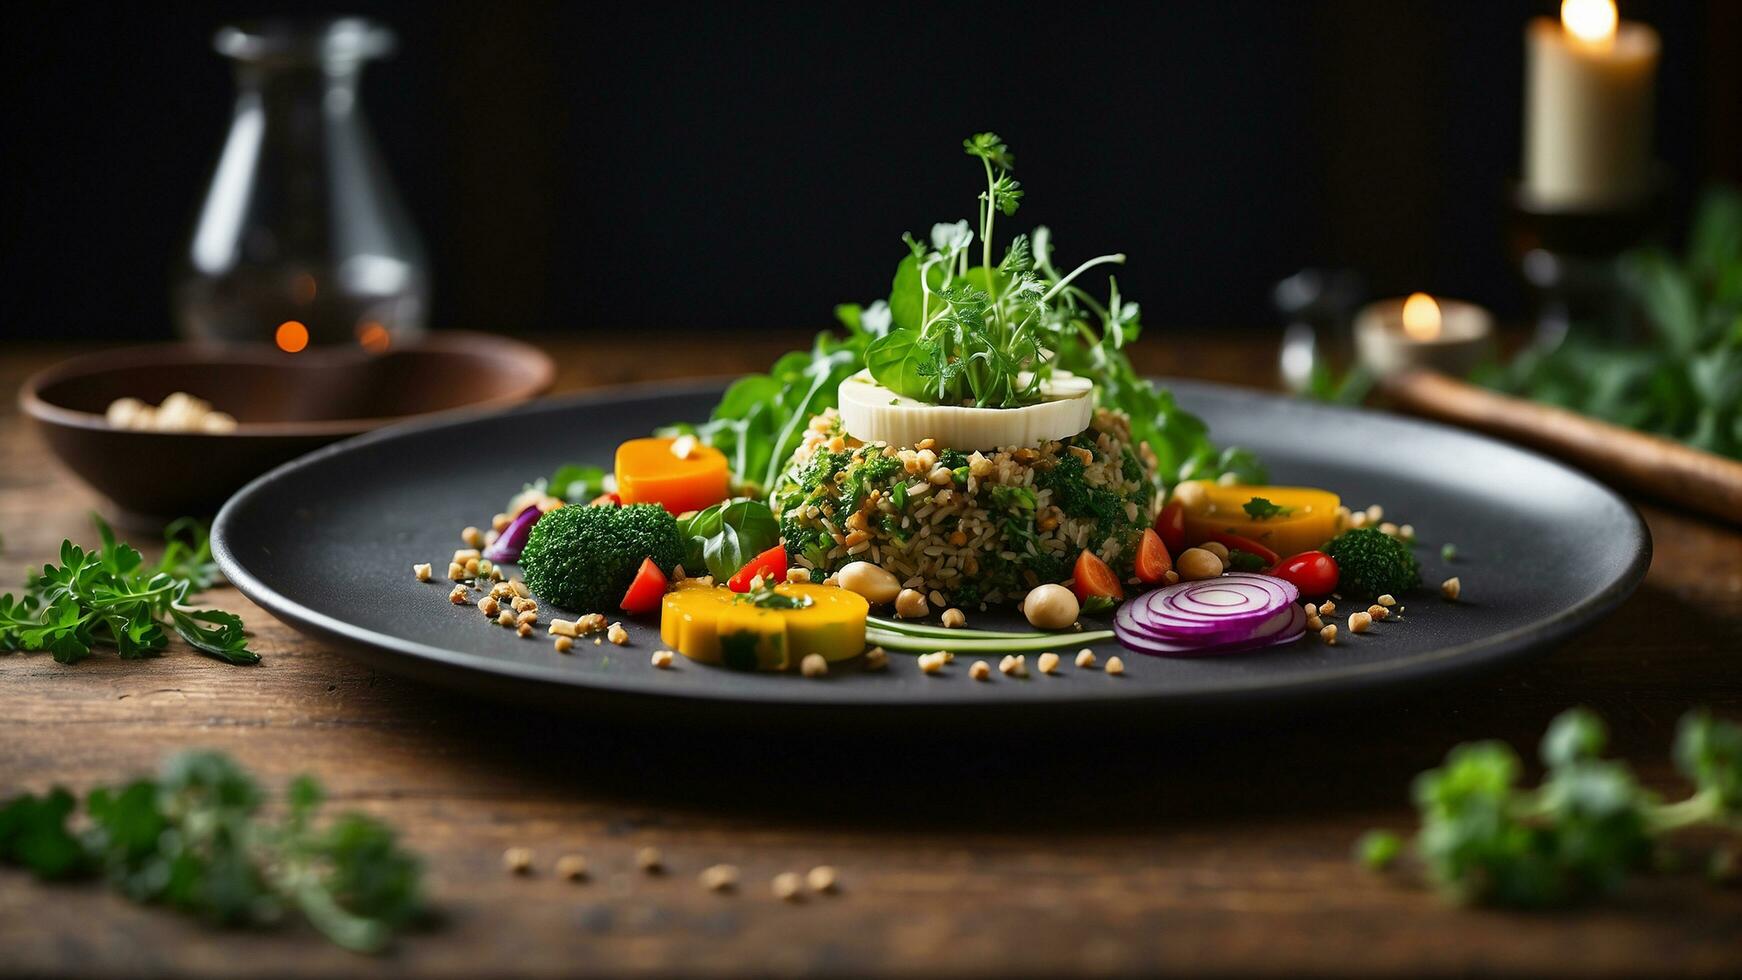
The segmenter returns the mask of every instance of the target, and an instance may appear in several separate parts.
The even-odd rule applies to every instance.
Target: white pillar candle
[[[1588,211],[1635,203],[1650,194],[1653,168],[1652,129],[1655,73],[1661,47],[1657,32],[1646,24],[1618,20],[1613,0],[1563,0],[1560,21],[1536,17],[1527,26],[1527,85],[1525,115],[1524,191],[1530,205],[1549,211]]]
[[[1354,328],[1357,352],[1360,362],[1379,377],[1415,369],[1433,369],[1458,377],[1465,376],[1492,352],[1493,319],[1487,310],[1475,304],[1416,293],[1408,297],[1376,301],[1359,311]]]

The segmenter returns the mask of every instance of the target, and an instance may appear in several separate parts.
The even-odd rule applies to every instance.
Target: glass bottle
[[[215,49],[234,61],[237,96],[232,123],[200,211],[175,291],[175,311],[183,336],[198,340],[274,343],[290,352],[311,344],[354,344],[376,353],[423,332],[428,281],[423,251],[366,127],[359,102],[359,80],[364,62],[391,52],[395,38],[385,27],[363,19],[345,18],[312,22],[279,21],[222,28],[214,38]]]

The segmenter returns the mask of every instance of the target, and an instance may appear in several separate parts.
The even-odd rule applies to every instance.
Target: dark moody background
[[[358,0],[343,11],[375,15],[399,32],[401,51],[366,75],[366,111],[432,256],[435,325],[521,332],[667,327],[778,328],[827,325],[833,303],[883,296],[905,232],[969,215],[980,175],[958,146],[968,132],[994,128],[1014,146],[1029,198],[1015,224],[1049,223],[1064,261],[1119,249],[1131,256],[1120,282],[1153,324],[1228,327],[1269,325],[1268,284],[1306,264],[1358,267],[1378,294],[1424,288],[1517,312],[1522,300],[1503,249],[1504,187],[1518,169],[1524,21],[1558,9],[1553,0],[1056,4],[699,4],[419,3]],[[227,64],[209,48],[212,32],[228,20],[287,12],[285,4],[179,2],[13,6],[0,45],[6,88],[0,333],[16,338],[169,336],[168,280],[227,126],[232,90]],[[1622,16],[1652,22],[1663,36],[1657,145],[1684,202],[1704,180],[1737,178],[1742,150],[1741,2],[1621,0]]]

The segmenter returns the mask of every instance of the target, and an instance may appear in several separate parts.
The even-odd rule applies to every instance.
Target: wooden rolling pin
[[[1435,372],[1418,370],[1390,376],[1381,382],[1382,390],[1399,406],[1422,415],[1477,429],[1543,450],[1612,481],[1730,522],[1742,524],[1742,462],[1701,451],[1671,440],[1612,425],[1567,410],[1497,393]]]

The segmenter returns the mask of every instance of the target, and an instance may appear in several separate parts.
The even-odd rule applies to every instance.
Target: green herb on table
[[[1634,872],[1651,865],[1669,833],[1699,827],[1742,835],[1742,727],[1695,710],[1682,718],[1673,752],[1679,770],[1695,785],[1693,794],[1668,805],[1639,785],[1625,764],[1600,757],[1607,737],[1600,718],[1580,707],[1556,717],[1541,742],[1540,755],[1547,772],[1538,788],[1519,786],[1521,762],[1509,746],[1493,740],[1454,747],[1442,767],[1418,775],[1413,792],[1422,823],[1411,848],[1430,878],[1450,897],[1464,903],[1530,908],[1572,904],[1613,892]],[[1388,868],[1404,849],[1400,836],[1374,830],[1357,842],[1356,859],[1374,869]],[[1722,845],[1710,853],[1711,870],[1721,873],[1735,852]]]
[[[42,796],[23,794],[0,804],[0,863],[21,866],[45,881],[101,877],[129,899],[146,904],[162,904],[220,926],[265,925],[279,920],[287,909],[297,911],[333,942],[356,952],[383,950],[396,932],[420,918],[424,910],[419,859],[399,847],[393,829],[369,816],[348,812],[317,826],[322,791],[312,778],[300,777],[287,788],[285,816],[273,822],[259,816],[265,798],[255,781],[226,755],[195,751],[170,758],[159,777],[93,790],[86,799],[87,827],[76,832],[68,827],[76,802],[67,790],[57,787]]]
[[[1287,516],[1293,513],[1294,508],[1286,506],[1278,505],[1264,497],[1255,496],[1242,505],[1243,511],[1254,520],[1258,521]]]
[[[48,563],[28,576],[21,596],[0,595],[0,650],[49,651],[57,662],[70,664],[90,656],[96,646],[114,646],[123,660],[154,656],[167,647],[166,625],[199,651],[232,664],[256,664],[260,657],[248,649],[242,619],[222,610],[192,608],[184,604],[187,596],[208,586],[218,578],[203,526],[178,521],[161,562],[147,567],[139,551],[117,540],[107,523],[92,515],[102,542],[99,550],[87,551],[67,540],[62,542],[58,565]]]
[[[1527,349],[1504,367],[1489,368],[1475,375],[1479,383],[1620,425],[1682,441],[1699,449],[1742,460],[1742,193],[1726,188],[1708,192],[1697,211],[1687,249],[1680,260],[1655,247],[1628,255],[1623,271],[1650,333],[1636,344],[1591,339],[1580,323],[1557,347]]]
[[[679,521],[678,530],[685,543],[683,564],[687,573],[701,575],[703,568],[719,582],[724,582],[751,560],[781,541],[781,528],[768,505],[757,500],[735,499],[716,504]]]

